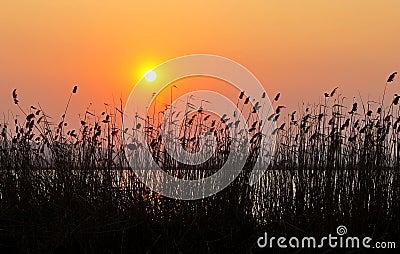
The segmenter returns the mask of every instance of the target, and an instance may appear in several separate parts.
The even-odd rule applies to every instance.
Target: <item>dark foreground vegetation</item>
[[[277,139],[277,146],[272,162],[265,165],[268,169],[263,179],[253,187],[248,186],[248,175],[257,157],[262,155],[259,134],[261,126],[251,115],[257,111],[243,92],[239,99],[240,107],[250,107],[248,120],[250,128],[250,156],[241,175],[227,188],[215,195],[201,200],[187,201],[168,199],[146,188],[128,167],[124,145],[134,152],[140,162],[140,148],[134,141],[137,132],[145,132],[154,158],[166,170],[181,177],[203,177],[205,169],[185,171],[164,154],[159,131],[154,121],[148,120],[146,126],[135,125],[133,129],[119,129],[118,119],[122,114],[122,108],[108,108],[99,116],[87,111],[78,130],[69,130],[64,120],[68,107],[60,122],[54,123],[40,107],[31,106],[29,110],[20,109],[25,115],[25,120],[1,124],[0,151],[0,253],[43,253],[64,252],[87,253],[194,252],[204,253],[257,251],[256,239],[266,231],[275,236],[324,236],[335,233],[337,225],[346,225],[349,236],[371,236],[375,241],[396,241],[400,245],[400,131],[399,96],[395,95],[389,105],[367,101],[351,101],[348,108],[342,96],[335,90],[324,94],[324,103],[284,115],[284,108],[278,104],[279,94],[274,99],[275,110],[265,121],[276,121],[278,127],[273,131]],[[184,128],[197,129],[182,133],[181,142],[190,149],[198,149],[196,135],[202,131],[208,131],[217,137],[220,150],[212,159],[215,165],[222,165],[233,138],[226,130],[229,120],[208,118],[205,111],[199,110],[185,119]],[[130,135],[132,143],[122,143],[122,134]],[[16,105],[20,106],[15,90],[12,96]]]

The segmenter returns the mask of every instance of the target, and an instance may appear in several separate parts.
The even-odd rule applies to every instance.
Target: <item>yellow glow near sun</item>
[[[149,83],[154,82],[157,78],[157,80],[161,77],[161,73],[159,73],[154,70],[161,60],[157,58],[150,58],[150,56],[145,55],[142,57],[138,56],[139,60],[140,61],[136,61],[131,64],[130,69],[131,80],[135,82],[137,82],[143,79],[145,79],[142,81]]]
[[[156,78],[157,77],[156,73],[152,70],[148,70],[144,75],[144,78],[149,82],[153,82]]]

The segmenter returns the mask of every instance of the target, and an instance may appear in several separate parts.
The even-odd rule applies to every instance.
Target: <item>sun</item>
[[[151,70],[148,70],[144,75],[144,77],[148,82],[152,82],[156,79],[157,75],[156,75],[155,71]]]

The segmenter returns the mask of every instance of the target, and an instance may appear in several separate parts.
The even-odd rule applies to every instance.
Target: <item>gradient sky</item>
[[[234,60],[249,68],[263,84],[271,98],[278,92],[282,93],[282,102],[295,110],[299,102],[318,102],[325,91],[329,91],[336,86],[340,87],[339,91],[348,97],[357,96],[359,90],[364,97],[378,99],[382,93],[386,78],[392,72],[400,69],[400,1],[319,1],[197,1],[110,1],[89,0],[83,1],[67,0],[23,0],[17,1],[0,1],[0,112],[16,111],[11,98],[11,92],[16,87],[22,105],[27,108],[38,101],[50,115],[61,116],[72,88],[76,83],[80,88],[71,103],[70,114],[75,117],[86,110],[91,102],[93,110],[102,111],[103,102],[119,104],[119,98],[126,100],[133,86],[146,69],[172,58],[187,54],[202,53],[217,54]],[[388,88],[390,93],[400,92],[400,79]]]

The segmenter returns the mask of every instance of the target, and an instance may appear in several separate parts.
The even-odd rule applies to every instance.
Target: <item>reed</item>
[[[238,129],[238,120],[209,114],[203,105],[189,114],[189,108],[196,108],[194,102],[188,99],[185,112],[174,112],[166,121],[168,128],[162,129],[160,118],[163,112],[154,112],[145,118],[145,127],[138,123],[138,114],[132,118],[132,128],[123,128],[122,107],[106,105],[104,112],[98,115],[87,110],[81,119],[79,128],[67,130],[65,118],[71,99],[78,89],[74,87],[60,122],[54,123],[40,106],[32,106],[25,112],[18,99],[16,89],[11,96],[26,118],[1,124],[0,153],[0,244],[4,249],[25,252],[52,252],[75,250],[88,253],[103,251],[117,252],[166,250],[172,252],[196,249],[200,251],[237,250],[250,250],[258,233],[266,228],[272,232],[297,233],[311,232],[317,235],[333,231],[339,223],[347,225],[355,232],[366,234],[372,231],[398,238],[400,188],[399,181],[400,155],[400,118],[399,95],[395,95],[389,105],[354,100],[347,104],[337,88],[324,94],[324,102],[285,114],[286,106],[278,105],[280,92],[273,98],[275,112],[269,112],[267,119],[258,119],[256,112],[263,109],[263,102],[252,102],[243,91],[239,94],[236,106],[245,116],[248,127],[250,146],[244,169],[231,185],[220,193],[201,200],[191,201],[172,200],[153,192],[137,179],[131,168],[149,165],[143,149],[150,149],[153,158],[163,170],[174,176],[186,179],[204,178],[216,172],[226,161],[231,147],[244,145],[242,137],[245,131]],[[167,153],[163,142],[163,131],[172,132],[164,137],[175,137],[173,149],[194,152],[204,149],[211,149],[211,144],[200,144],[200,133],[214,136],[217,148],[211,158],[201,165],[191,166],[180,163]],[[279,127],[272,131],[276,137],[276,150],[271,162],[263,160],[268,151],[264,151],[261,131],[268,121],[276,121]],[[249,175],[258,157],[268,170],[262,179],[251,189],[248,184]],[[185,114],[182,125],[175,125],[179,114]],[[139,139],[144,136],[149,148],[145,148]],[[133,164],[128,162],[128,156],[134,156]],[[128,143],[123,143],[123,135],[129,139]]]

